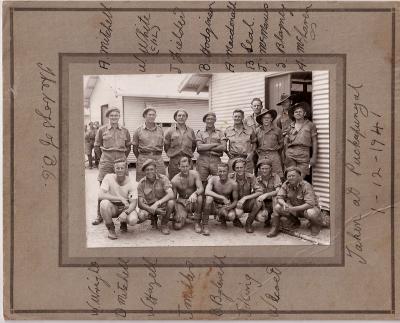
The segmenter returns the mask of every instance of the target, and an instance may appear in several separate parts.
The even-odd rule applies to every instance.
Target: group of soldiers
[[[156,109],[147,107],[143,112],[144,124],[135,130],[132,139],[128,130],[119,124],[120,112],[118,108],[109,108],[106,114],[110,123],[99,128],[95,136],[94,149],[100,156],[98,178],[100,183],[97,218],[91,224],[97,225],[104,221],[108,231],[108,238],[117,239],[113,218],[118,218],[121,232],[127,232],[129,227],[150,219],[153,228],[158,228],[159,219],[161,234],[170,234],[169,221],[175,230],[180,230],[190,218],[194,224],[194,232],[205,235],[210,235],[209,219],[211,214],[226,229],[228,221],[232,221],[234,226],[244,228],[247,233],[254,233],[253,221],[263,222],[265,227],[272,226],[266,237],[276,237],[280,230],[281,218],[285,218],[285,227],[298,228],[301,224],[299,218],[307,218],[312,235],[318,235],[322,225],[321,212],[312,185],[304,179],[317,162],[317,133],[315,125],[310,121],[311,109],[305,101],[293,103],[290,95],[283,94],[277,104],[282,106],[282,112],[278,115],[277,110],[264,108],[261,99],[255,97],[251,102],[252,114],[244,118],[244,112],[239,109],[233,110],[233,124],[224,131],[215,128],[217,116],[212,112],[206,113],[203,118],[206,128],[195,133],[186,123],[189,114],[183,109],[178,109],[173,116],[176,123],[165,132],[156,122]],[[136,157],[136,184],[129,179],[127,157],[132,149]],[[169,157],[168,174],[162,156],[163,149]],[[196,162],[196,170],[193,169],[192,160],[196,148],[199,155]],[[229,158],[228,164],[220,161],[224,151]]]

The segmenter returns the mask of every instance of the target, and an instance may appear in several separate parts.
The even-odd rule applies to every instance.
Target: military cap
[[[281,96],[280,101],[275,105],[281,105],[286,101],[290,99],[292,99],[293,96],[291,95],[285,94],[287,93],[282,93]]]
[[[156,110],[154,108],[150,107],[149,107],[145,109],[142,114],[143,118],[146,116],[149,111],[154,111],[156,114]]]
[[[148,167],[146,166],[153,165],[156,167],[157,167],[156,162],[152,159],[147,159],[143,164],[141,168],[142,171],[146,171],[144,170]]]
[[[108,117],[110,113],[114,111],[118,111],[120,114],[120,110],[118,108],[114,107],[109,107],[106,112],[105,116]]]
[[[203,121],[204,123],[208,115],[209,116],[214,116],[216,119],[216,114],[213,112],[207,112],[203,117]]]
[[[265,109],[260,112],[260,114],[256,117],[256,121],[261,125],[262,125],[262,117],[267,114],[270,114],[272,118],[272,121],[276,119],[277,115],[277,111],[273,109],[268,110],[266,109]]]
[[[288,167],[285,171],[284,175],[286,176],[284,177],[287,177],[287,173],[290,171],[295,171],[300,175],[302,175],[302,173],[300,169],[301,168],[299,168],[295,166],[292,166]]]

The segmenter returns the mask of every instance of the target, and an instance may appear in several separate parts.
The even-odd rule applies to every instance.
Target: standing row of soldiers
[[[252,222],[257,219],[273,226],[268,236],[272,237],[278,235],[280,215],[284,215],[295,226],[299,226],[298,216],[304,216],[310,220],[312,234],[319,234],[321,219],[317,199],[310,184],[303,179],[315,164],[317,155],[317,132],[314,124],[309,119],[311,113],[309,105],[304,102],[291,104],[291,97],[283,94],[279,103],[284,108],[279,117],[275,109],[263,109],[260,98],[255,98],[250,102],[254,113],[245,119],[243,110],[237,109],[233,111],[233,126],[227,128],[224,132],[215,128],[216,114],[209,111],[203,118],[206,130],[200,130],[196,133],[185,124],[189,114],[181,108],[174,113],[175,124],[164,133],[162,128],[156,124],[156,111],[152,108],[145,109],[143,113],[145,123],[133,132],[132,141],[128,129],[119,125],[120,111],[116,108],[110,108],[106,114],[110,121],[108,125],[101,127],[97,132],[94,145],[96,151],[101,151],[98,180],[101,184],[105,176],[115,172],[115,160],[119,163],[127,157],[132,149],[137,159],[136,179],[139,183],[138,190],[139,214],[133,211],[131,216],[123,217],[121,224],[126,223],[134,224],[150,218],[157,227],[157,214],[161,216],[161,231],[165,234],[170,233],[167,224],[175,208],[174,229],[182,228],[184,217],[194,213],[196,232],[209,236],[208,218],[210,214],[215,214],[224,226],[227,220],[232,220],[235,226],[242,226],[240,219],[243,213],[250,213],[246,221],[245,230],[249,233],[253,232]],[[108,219],[107,227],[111,230],[110,216],[104,216],[101,211],[100,200],[104,200],[104,190],[99,196],[98,218],[92,224],[100,224],[105,217]],[[197,171],[189,170],[195,148],[199,154],[197,161]],[[172,184],[168,180],[162,156],[164,148],[169,158],[168,174]],[[221,157],[225,151],[229,158],[228,164],[221,163]],[[113,216],[119,216],[117,211],[112,213],[111,222]],[[258,177],[253,175],[254,169],[259,173]],[[284,168],[287,181],[281,184],[284,179]],[[127,166],[124,171],[127,175]]]

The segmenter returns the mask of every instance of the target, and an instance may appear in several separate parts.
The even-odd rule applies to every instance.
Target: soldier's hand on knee
[[[122,211],[118,217],[118,220],[121,222],[126,222],[127,220],[128,215],[127,214],[124,210],[123,213]]]
[[[188,200],[190,203],[196,203],[197,199],[197,193],[195,192],[193,193],[192,193]]]
[[[241,209],[242,209],[244,204],[246,201],[243,197],[242,199],[240,199],[237,203],[237,207]]]

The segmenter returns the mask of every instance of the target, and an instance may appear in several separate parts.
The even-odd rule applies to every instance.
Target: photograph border
[[[87,313],[91,311],[87,310],[24,310],[18,310],[14,308],[13,289],[14,253],[14,168],[13,162],[14,158],[14,95],[13,91],[9,91],[10,95],[10,128],[11,132],[10,139],[10,187],[11,191],[10,198],[11,203],[10,208],[10,272],[10,309],[11,313]],[[394,176],[392,176],[390,185],[391,189],[391,276],[392,285],[391,298],[392,303],[391,310],[342,310],[288,311],[277,311],[281,314],[393,314],[395,311],[395,265],[394,254],[395,250],[394,243]],[[392,70],[391,77],[392,84],[391,89],[391,139],[393,144],[395,139],[395,109],[394,105],[395,97],[395,8],[354,8],[310,9],[310,11],[323,12],[392,12],[392,49],[391,66]],[[9,7],[8,11],[10,16],[10,87],[14,88],[14,52],[13,19],[14,11],[98,11],[102,9],[98,8],[28,8]],[[172,11],[172,8],[153,8],[149,9],[131,8],[112,8],[116,11]],[[394,143],[391,148],[391,172],[395,175],[394,150]],[[272,311],[246,311],[256,314],[268,314]],[[193,310],[192,313],[211,313],[211,311],[204,310]],[[127,313],[147,313],[150,311],[144,311],[128,310]],[[156,313],[176,313],[179,311],[153,311]],[[206,11],[206,9],[194,9],[188,8],[187,11]],[[238,311],[223,311],[223,313],[238,313]],[[113,310],[102,310],[103,313],[114,312]],[[293,9],[293,11],[304,11],[304,9]],[[258,9],[248,9],[250,12]],[[269,9],[271,12],[279,10]],[[242,9],[236,11],[247,11]],[[61,119],[61,108],[60,110],[60,121]],[[8,168],[5,172],[8,173]]]

